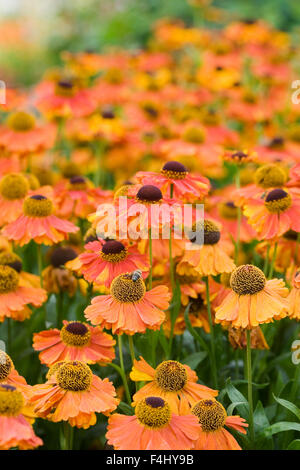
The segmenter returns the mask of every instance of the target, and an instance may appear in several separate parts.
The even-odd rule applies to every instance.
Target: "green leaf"
[[[257,405],[254,412],[254,426],[258,437],[265,428],[270,427],[270,423],[266,414],[265,408],[263,406],[261,401],[258,401]],[[274,446],[273,441],[271,436],[267,437],[262,435],[261,436],[256,438],[256,448],[261,450],[264,449],[273,449]]]
[[[275,434],[286,431],[290,431],[294,430],[296,431],[300,431],[300,423],[292,422],[280,422],[272,425],[264,429],[260,435],[258,436],[262,436],[269,437]]]
[[[231,403],[227,409],[227,415],[230,416],[232,415],[234,410],[237,406],[246,404],[248,402],[243,401],[241,402],[239,402]]]
[[[270,383],[268,382],[261,384],[259,384],[252,382],[252,386],[257,389],[262,389],[267,387]],[[248,384],[248,381],[244,379],[241,379],[237,380],[232,380],[231,383],[235,385],[246,384]]]
[[[202,348],[208,352],[209,352],[209,349],[207,345],[203,339],[196,331],[193,327],[190,321],[189,316],[189,311],[190,305],[189,303],[185,310],[184,315],[185,321],[187,328],[190,333],[195,339],[202,347]]]
[[[290,411],[300,420],[300,409],[295,405],[289,401],[281,398],[277,397],[273,394],[274,399],[281,405]]]
[[[236,404],[237,409],[238,409],[241,416],[248,420],[249,414],[249,407],[247,399],[246,399],[242,393],[238,390],[228,381],[226,384],[226,390],[229,397],[232,403]]]
[[[184,359],[183,358],[182,362],[190,367],[192,368],[190,369],[196,369],[199,364],[207,357],[207,353],[206,351],[202,351],[200,352],[196,352],[188,356]]]
[[[292,441],[287,448],[287,450],[300,450],[300,439],[295,439],[297,440]]]

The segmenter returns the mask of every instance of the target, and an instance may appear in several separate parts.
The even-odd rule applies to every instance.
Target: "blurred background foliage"
[[[264,19],[278,28],[292,33],[295,41],[299,40],[300,1],[291,0],[127,0],[0,0],[0,33],[1,37],[0,60],[0,78],[12,86],[29,86],[39,80],[46,69],[59,64],[61,51],[67,50],[73,52],[91,49],[99,52],[108,47],[124,47],[134,49],[142,48],[147,44],[154,23],[161,18],[175,18],[180,19],[190,26],[221,27],[228,22],[240,19]]]

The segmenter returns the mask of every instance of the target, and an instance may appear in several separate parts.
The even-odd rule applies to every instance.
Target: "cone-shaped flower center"
[[[0,293],[6,293],[11,292],[17,289],[19,282],[19,276],[17,272],[11,267],[7,265],[0,265]]]
[[[231,275],[230,282],[231,287],[236,294],[241,295],[253,295],[263,290],[266,282],[265,274],[257,267],[252,265],[243,265],[234,269]]]
[[[74,259],[77,257],[77,253],[71,248],[67,247],[58,247],[52,252],[51,257],[51,262],[52,266],[57,267],[63,266],[65,263]]]
[[[255,173],[254,178],[256,185],[261,187],[265,189],[275,187],[280,187],[284,185],[286,181],[286,175],[283,169],[278,166],[279,165],[273,164],[267,164],[257,169]]]
[[[22,271],[22,262],[20,257],[14,253],[9,251],[5,251],[1,253],[0,254],[0,265],[7,265],[9,266],[19,273]]]
[[[50,215],[52,213],[53,207],[52,201],[42,195],[35,195],[28,197],[24,202],[23,208],[24,212],[24,214],[30,217],[46,217]]]
[[[64,360],[63,361],[57,362],[50,367],[46,375],[47,380],[49,380],[53,374],[55,374],[63,364],[65,364]]]
[[[127,250],[124,245],[120,242],[115,240],[109,240],[103,244],[101,252],[101,257],[103,260],[115,263],[119,262],[123,260],[127,257]]]
[[[87,326],[83,323],[76,321],[74,321],[65,326],[61,330],[60,335],[63,342],[69,346],[83,347],[88,344],[90,339],[91,333]]]
[[[24,400],[21,392],[14,387],[3,383],[0,387],[0,415],[9,416],[15,416],[19,415],[24,404]]]
[[[203,243],[206,245],[213,245],[219,242],[221,234],[219,229],[217,225],[213,222],[209,220],[205,220],[202,222],[198,222],[197,224],[193,224],[192,231],[189,236],[190,241],[194,244],[197,240],[197,232],[203,231]]]
[[[29,184],[26,178],[21,174],[16,173],[12,173],[4,176],[1,180],[0,186],[0,190],[1,196],[5,199],[10,200],[23,199],[26,195],[29,189]]]
[[[162,174],[167,177],[171,179],[184,179],[188,173],[187,169],[186,168],[182,163],[175,161],[166,162],[161,171]]]
[[[141,423],[147,427],[157,429],[161,428],[167,425],[171,418],[171,412],[170,407],[166,401],[159,397],[146,397],[139,401],[136,406],[135,413],[138,419]]]
[[[249,155],[245,152],[241,151],[236,151],[238,152],[234,152],[231,156],[231,159],[236,162],[238,163],[242,163],[247,160]]]
[[[74,176],[70,178],[69,183],[69,189],[72,191],[82,191],[86,190],[87,186],[87,182],[85,178],[82,176]]]
[[[206,432],[216,431],[224,426],[227,416],[226,411],[222,405],[217,400],[204,399],[195,404],[192,409],[192,414],[198,417],[202,430]]]
[[[91,384],[92,380],[92,372],[88,365],[82,362],[77,361],[73,361],[64,363],[57,371],[57,381],[59,386],[64,389],[70,391],[83,391],[88,390]]]
[[[67,80],[60,80],[56,85],[55,92],[57,95],[69,97],[73,96],[75,93],[76,89],[74,85],[71,81]]]
[[[270,191],[267,195],[265,199],[265,205],[268,211],[272,213],[279,213],[284,211],[290,207],[292,203],[292,201],[291,197],[287,192],[282,189],[278,188],[275,189]]]
[[[0,350],[0,382],[2,382],[6,380],[10,373],[13,367],[13,364],[11,359],[10,358],[4,351]]]
[[[161,190],[157,187],[153,185],[145,185],[141,187],[137,193],[136,198],[138,202],[149,204],[152,203],[158,203],[162,198],[162,194]]]
[[[219,211],[220,211],[220,215],[226,219],[233,220],[237,219],[238,215],[238,209],[232,201],[227,201],[229,202],[222,203],[220,204]]]
[[[184,387],[187,382],[187,374],[186,370],[183,365],[176,361],[169,360],[167,361],[163,361],[156,369],[155,376],[155,380],[157,384],[162,390],[167,391],[179,391]]]
[[[186,142],[197,143],[199,144],[204,142],[205,140],[205,131],[203,128],[190,126],[185,130],[183,134],[183,138]]]
[[[23,132],[28,131],[34,128],[35,124],[35,120],[34,116],[28,113],[21,111],[19,111],[12,114],[8,117],[7,122],[8,126],[15,131],[19,132]]]
[[[135,280],[132,279],[132,275],[129,273],[118,275],[112,282],[110,289],[111,294],[116,301],[124,303],[133,303],[138,302],[144,297],[146,290],[145,284],[142,278]]]

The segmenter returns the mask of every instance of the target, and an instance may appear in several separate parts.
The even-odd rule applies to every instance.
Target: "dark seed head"
[[[77,253],[71,248],[65,247],[58,247],[52,252],[50,260],[53,267],[58,267],[63,265],[67,262],[77,257]]]
[[[165,405],[165,401],[161,398],[159,397],[147,397],[145,400],[147,405],[151,406],[152,408],[156,408],[163,407]]]
[[[83,323],[79,322],[71,322],[66,326],[66,330],[70,333],[77,335],[83,336],[87,333],[88,329]]]
[[[185,166],[181,163],[176,161],[170,161],[164,164],[166,165],[163,166],[163,170],[182,173],[188,172]]]
[[[151,202],[157,202],[161,200],[162,198],[162,194],[161,190],[157,187],[152,185],[145,185],[141,187],[137,193],[137,199],[144,201]]]
[[[276,201],[284,198],[289,195],[285,192],[285,191],[279,188],[276,188],[268,193],[265,199],[266,202]]]
[[[102,248],[102,252],[105,254],[117,254],[121,252],[125,249],[124,245],[120,242],[115,240],[110,240],[106,242],[105,242]]]

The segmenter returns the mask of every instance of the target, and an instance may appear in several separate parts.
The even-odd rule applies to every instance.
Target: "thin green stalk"
[[[11,318],[7,318],[6,320],[7,324],[7,351],[8,355],[11,355],[12,351],[12,344],[11,340],[12,336],[12,323]]]
[[[122,376],[126,396],[129,404],[130,404],[131,400],[129,389],[126,377],[126,373],[125,371],[123,355],[122,342],[122,336],[120,335],[118,335],[118,341],[119,353],[120,365],[120,369],[122,372],[121,376]]]
[[[238,257],[240,249],[240,236],[241,228],[242,214],[242,210],[240,206],[238,206],[237,211],[237,231],[235,247],[235,263],[237,266],[238,262]],[[240,170],[238,166],[237,165],[236,179],[235,177],[236,188],[239,189],[240,187]]]
[[[153,260],[152,243],[152,236],[151,227],[149,230],[149,253],[150,267],[149,272],[148,285],[149,289],[152,289],[152,278],[153,264]]]
[[[59,328],[62,326],[63,316],[63,307],[64,293],[65,292],[61,291],[57,294],[56,295],[56,305],[57,323],[57,328]]]
[[[73,449],[74,431],[74,427],[70,426],[68,422],[64,422],[62,423],[61,434],[60,444],[61,446],[61,450],[71,450]]]
[[[263,271],[265,275],[266,276],[267,276],[269,265],[269,259],[270,245],[268,245],[267,248],[266,258],[265,259]]]
[[[206,296],[207,306],[208,316],[210,328],[211,350],[211,362],[213,379],[214,387],[218,389],[217,370],[216,363],[215,342],[214,327],[212,317],[210,300],[209,289],[209,284],[208,277],[205,277],[204,279],[206,287]]]
[[[38,267],[38,271],[40,279],[41,287],[43,287],[43,280],[42,276],[43,264],[42,256],[41,245],[40,244],[36,244],[37,248],[37,253]],[[46,304],[44,303],[42,307],[43,313],[44,311],[44,316],[43,321],[45,329],[46,327],[47,313]]]
[[[250,438],[253,445],[254,442],[254,430],[253,407],[253,398],[252,379],[252,375],[251,352],[251,332],[248,328],[246,331],[247,341],[246,357],[247,365],[247,377],[246,377],[248,384],[248,393],[249,415],[249,428]]]
[[[135,358],[134,344],[133,337],[132,335],[128,335],[128,340],[130,353],[132,362],[132,366],[134,366]],[[135,384],[136,391],[138,391],[138,384],[136,381]]]
[[[278,246],[277,242],[275,242],[273,254],[270,266],[270,268],[269,272],[268,279],[271,279],[273,277],[274,267],[275,262],[277,253],[277,246]]]

